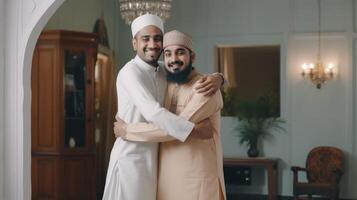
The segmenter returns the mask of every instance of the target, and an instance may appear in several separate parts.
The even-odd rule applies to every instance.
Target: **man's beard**
[[[179,84],[186,83],[188,81],[188,77],[190,74],[193,68],[192,66],[192,62],[190,59],[190,61],[184,70],[179,72],[173,73],[167,70],[165,66],[166,74],[166,79],[169,81],[174,82]]]
[[[159,48],[155,48],[156,51],[160,51],[159,55],[156,57],[153,55],[149,56],[151,55],[147,56],[149,55],[143,55],[146,57],[144,61],[150,65],[154,66],[158,66],[158,62],[161,54],[161,52]],[[144,54],[148,51],[146,47],[144,50]]]

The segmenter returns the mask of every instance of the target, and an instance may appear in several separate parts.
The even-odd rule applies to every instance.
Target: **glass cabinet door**
[[[65,136],[65,147],[73,148],[76,147],[85,147],[86,139],[86,103],[85,99],[86,95],[85,93],[86,83],[86,55],[85,51],[79,51],[65,50],[64,71],[64,82],[65,90],[64,94],[65,108],[65,122],[64,126]]]

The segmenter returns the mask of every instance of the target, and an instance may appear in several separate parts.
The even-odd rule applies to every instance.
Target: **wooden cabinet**
[[[34,51],[32,67],[32,188],[32,199],[90,200],[95,198],[95,153],[94,130],[94,67],[97,55],[97,38],[95,34],[55,30],[57,31],[44,31],[40,36]]]

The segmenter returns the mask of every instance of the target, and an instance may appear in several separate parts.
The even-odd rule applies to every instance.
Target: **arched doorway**
[[[30,111],[32,110],[29,111],[33,113],[32,114],[34,118],[30,119],[32,120],[32,126],[34,127],[31,127],[32,132],[31,133],[33,141],[31,141],[32,147],[32,156],[35,154],[38,156],[40,156],[35,159],[36,158],[32,157],[31,161],[32,162],[31,167],[33,167],[31,171],[32,175],[31,180],[32,178],[32,193],[33,191],[32,198],[36,197],[35,198],[39,197],[38,195],[48,195],[53,193],[47,189],[56,188],[58,187],[58,190],[55,191],[61,190],[60,194],[68,194],[60,189],[62,188],[62,189],[64,188],[63,184],[66,185],[68,185],[68,183],[75,183],[76,181],[68,179],[70,177],[74,178],[76,176],[70,176],[64,179],[58,180],[58,177],[59,176],[52,176],[50,175],[55,173],[53,172],[64,173],[69,172],[73,172],[73,167],[79,168],[78,167],[78,162],[74,162],[73,160],[73,156],[70,160],[69,157],[66,159],[64,160],[68,160],[64,163],[55,161],[54,158],[51,159],[47,157],[44,157],[42,156],[49,155],[51,154],[46,154],[46,152],[42,152],[38,147],[37,145],[40,144],[42,150],[43,150],[42,146],[43,147],[47,149],[51,147],[47,146],[50,145],[50,146],[57,143],[59,141],[61,147],[62,142],[63,142],[61,138],[63,137],[61,136],[59,136],[58,133],[54,133],[57,131],[51,131],[54,130],[58,130],[58,129],[62,130],[63,132],[62,128],[57,126],[58,125],[53,126],[52,129],[51,128],[51,126],[46,126],[48,125],[56,123],[56,118],[57,117],[52,118],[51,116],[55,116],[53,115],[59,116],[53,113],[48,115],[47,114],[48,119],[54,119],[55,121],[52,122],[48,121],[45,119],[41,119],[40,121],[44,123],[37,123],[40,118],[34,117],[35,116],[40,116],[45,117],[46,115],[44,114],[39,114],[38,112],[34,112],[35,109],[36,111],[36,108],[32,107],[34,110]],[[47,19],[45,23],[46,25],[44,29],[45,32],[51,30],[52,29],[58,30],[62,29],[63,31],[60,32],[66,32],[66,36],[68,34],[72,35],[68,38],[71,38],[71,41],[74,37],[75,39],[76,31],[79,31],[83,33],[83,34],[78,35],[79,33],[80,32],[76,32],[78,33],[77,36],[84,37],[86,37],[87,34],[84,33],[92,32],[90,31],[92,30],[91,23],[94,23],[94,19],[98,19],[99,15],[103,22],[104,23],[104,17],[105,15],[106,19],[110,18],[113,14],[114,15],[113,13],[116,13],[115,10],[112,12],[111,11],[113,10],[103,8],[106,5],[107,6],[115,3],[110,3],[115,1],[107,1],[107,3],[100,3],[102,2],[97,0],[91,1],[93,3],[88,2],[89,5],[83,5],[83,6],[79,8],[76,6],[80,5],[78,3],[82,1],[80,0],[71,0],[69,1],[65,1],[55,13],[53,17],[51,17],[50,21],[47,23],[48,20]],[[103,180],[105,180],[105,174],[104,169],[106,169],[105,164],[106,163],[102,163],[107,159],[97,159],[100,158],[104,158],[108,157],[107,155],[108,151],[106,151],[106,143],[107,145],[109,141],[106,141],[106,139],[105,135],[109,135],[112,136],[111,130],[112,128],[112,123],[110,120],[106,120],[106,117],[104,116],[108,116],[107,118],[109,117],[109,113],[107,112],[105,112],[105,110],[109,111],[110,108],[105,109],[105,106],[107,106],[110,104],[109,102],[100,100],[100,105],[102,106],[98,106],[99,108],[100,113],[98,112],[97,114],[97,103],[95,107],[96,111],[96,115],[95,120],[94,119],[96,125],[95,130],[95,139],[96,160],[96,164],[95,171],[101,173],[94,173],[92,174],[96,174],[98,182],[97,183],[97,188],[96,190],[98,193],[97,195],[101,197],[100,191],[101,192],[102,192],[104,188],[104,185]],[[114,74],[116,74],[116,72],[110,72],[110,70],[109,69],[113,70],[114,69],[113,65],[109,66],[110,65],[103,66],[105,65],[96,65],[95,68],[100,67],[100,68],[107,67],[107,72],[109,72],[110,73],[105,73],[108,75],[113,75],[113,77],[108,77],[103,79],[103,77],[101,76],[97,76],[101,79],[99,80],[98,81],[96,77],[95,80],[95,88],[97,88],[97,80],[99,84],[100,83],[104,81],[107,84],[114,87],[115,85],[115,83],[113,82],[111,82],[115,79]],[[50,68],[53,69],[57,69],[61,68],[61,67],[55,64],[52,66],[51,62],[46,64],[45,60],[49,61],[54,59],[50,59],[47,57],[48,55],[48,43],[46,43],[44,47],[45,47],[46,50],[42,49],[41,51],[37,48],[38,46],[36,44],[36,51],[37,53],[35,53],[36,57],[39,55],[38,53],[41,52],[44,52],[45,57],[43,57],[40,59],[43,67],[46,67],[42,69]],[[36,94],[36,91],[39,91],[39,89],[40,87],[32,85],[31,88],[29,85],[29,90],[32,89],[32,94],[29,95],[32,96],[32,102],[30,101],[31,104],[36,105],[36,102],[39,103],[36,99],[38,99],[39,96],[38,92]],[[42,91],[41,94],[45,95],[41,97],[40,97],[44,102],[42,102],[44,106],[40,106],[41,109],[39,110],[46,110],[45,108],[47,104],[48,103],[44,103],[46,102],[50,102],[43,99],[47,99],[46,95],[48,96],[50,93],[48,90],[47,93],[45,88],[41,88],[43,89],[40,89]],[[110,52],[114,53],[109,49],[108,49],[105,51],[103,51],[103,48],[99,48],[98,51],[98,53],[103,53],[107,56],[111,57],[111,59],[108,59],[113,61],[116,60],[112,57],[108,55],[112,53],[108,53]],[[86,171],[84,170],[80,170],[73,174],[77,174],[78,181],[77,182],[83,178],[84,177],[90,177],[88,176],[80,175],[79,171],[80,172]],[[93,148],[93,143],[92,145],[93,139],[94,138],[90,139],[88,138],[84,140],[87,141],[92,141],[90,146],[92,147],[88,148],[87,147],[85,148],[89,151],[86,153],[92,152]],[[72,10],[76,10],[87,13],[88,14],[83,14],[79,16],[74,14],[74,15],[69,14],[74,11]],[[104,87],[105,89],[106,90],[101,90],[101,92],[97,92],[97,89],[95,93],[96,94],[100,94],[98,93],[104,94],[108,92],[107,90],[111,88],[112,87],[108,87],[108,85]],[[98,116],[100,116],[100,120],[99,121],[107,122],[107,124],[103,127],[104,126],[97,126]],[[86,51],[84,51],[88,53],[88,57],[87,61],[88,63],[91,62],[92,59],[88,58],[91,57],[93,54],[94,53],[90,53]],[[57,171],[55,166],[58,166],[56,165],[63,166],[68,166],[63,169],[61,167],[60,171]],[[84,48],[86,48],[82,45],[84,45],[84,43],[81,45],[78,43],[76,43],[75,47],[73,46],[71,46],[77,49],[81,46]],[[45,184],[46,186],[45,188],[43,183],[48,183],[49,180],[44,180],[45,176],[46,177],[53,181],[49,181],[53,184]],[[92,116],[92,118],[90,113],[92,113],[90,110],[88,114],[87,112],[86,119],[88,116],[88,120],[89,118],[93,119],[94,116]],[[45,173],[36,173],[40,169],[37,167],[41,167],[41,170],[39,171],[43,170],[43,172],[48,172],[46,176]],[[53,91],[57,91],[56,87],[57,88],[61,88],[59,85],[57,86],[52,87]],[[41,128],[39,130],[39,127],[43,127],[43,124],[45,128],[46,127],[50,128],[51,130],[47,129],[48,130],[45,130]],[[84,134],[88,136],[87,137],[90,135],[94,135],[91,131],[86,132],[88,133]],[[86,101],[88,100],[88,102],[92,102],[91,98],[89,96],[91,95],[88,95]],[[115,26],[111,26],[109,31],[116,30]],[[42,80],[47,79],[44,77],[49,77],[48,74],[44,74],[42,73],[44,79]],[[72,124],[73,126],[73,123],[69,123],[69,120],[68,122],[66,117],[66,124]],[[43,26],[41,26],[39,31],[43,33],[41,29],[43,29]],[[88,70],[88,76],[90,76],[90,71],[94,71],[92,70]],[[68,21],[72,21],[70,23],[66,23],[70,18],[73,19]],[[53,110],[49,107],[47,107],[49,112],[51,110]],[[70,102],[67,102],[68,99],[69,100],[70,99],[65,98],[66,100],[66,104]],[[44,135],[38,135],[41,131]],[[75,32],[67,31],[67,32],[65,30],[72,30]],[[35,72],[37,75],[34,76],[37,77],[40,75],[36,73],[38,72]],[[56,104],[52,105],[49,106],[54,107],[55,107]],[[63,37],[60,38],[62,38],[61,41],[65,38],[63,34]],[[45,82],[42,81],[40,81],[43,86],[43,84]],[[44,85],[53,85],[50,83],[46,84]],[[79,127],[75,126],[76,128],[74,129],[78,131],[77,128]],[[101,38],[101,34],[97,34],[99,35],[99,38]],[[108,34],[105,38],[108,40]],[[65,110],[70,110],[70,108],[66,108]],[[79,138],[77,138],[75,139],[79,142]],[[37,41],[37,37],[38,38],[37,36],[35,40],[34,38],[34,41]],[[96,7],[92,6],[94,5],[99,5]],[[114,47],[113,43],[110,43],[112,47],[113,45]],[[34,64],[34,66],[38,66],[38,64]],[[29,68],[30,69],[29,72],[34,70]],[[77,118],[75,119],[73,117],[73,120],[78,120]],[[79,193],[78,192],[74,193],[79,195]],[[109,48],[109,41],[107,47]],[[28,89],[24,89],[26,93],[27,90]],[[68,165],[69,163],[70,162],[73,164]],[[101,44],[102,44],[100,39],[99,42]],[[46,139],[51,138],[52,138],[52,139],[48,140]],[[102,12],[101,16],[100,16],[100,12]],[[74,71],[70,72],[71,70],[68,72],[72,73]],[[61,110],[64,108],[58,108]],[[64,113],[60,114],[58,115],[60,116]],[[74,130],[70,131],[68,132],[73,132]],[[63,155],[65,153],[61,151]],[[64,181],[68,182],[64,184]],[[38,191],[42,191],[44,193],[42,193]],[[72,48],[71,52],[74,51]],[[78,148],[80,145],[80,143],[77,143],[79,145]],[[109,151],[111,148],[111,146],[109,144],[110,148]],[[106,26],[103,24],[104,28]],[[110,123],[109,126],[108,127],[108,123]],[[109,130],[108,132],[109,128],[110,126],[110,132]],[[64,131],[66,133],[69,131]],[[59,56],[61,57],[61,55],[56,55]],[[90,130],[93,130],[91,127]],[[76,184],[79,185],[83,185],[81,184]],[[69,187],[72,188],[76,188],[74,187]],[[68,17],[69,15],[70,17],[69,19]],[[113,38],[114,38],[113,34],[112,34]],[[93,93],[91,92],[87,91],[90,93]],[[63,97],[59,97],[60,99]],[[107,98],[105,99],[109,99],[111,98]],[[86,146],[88,145],[86,142]],[[104,156],[101,154],[105,154]],[[57,186],[60,185],[62,185],[63,186]],[[91,189],[93,190],[91,191],[95,191],[95,190]],[[102,7],[102,8],[101,10],[100,7]],[[66,53],[68,49],[69,50],[68,48],[66,51]],[[100,74],[105,75],[101,73],[100,73]],[[114,117],[110,117],[113,118],[114,120]],[[65,139],[66,141],[67,142],[67,139]],[[69,153],[68,151],[66,154]],[[87,181],[83,181],[86,182],[87,184]],[[91,182],[90,180],[88,183]],[[31,40],[30,38],[29,42]],[[36,69],[36,68],[37,67],[33,68]],[[106,79],[106,81],[103,80]],[[107,81],[110,80],[112,80],[111,81]],[[105,95],[106,96],[110,94]],[[81,105],[77,106],[80,107],[80,106]],[[69,113],[68,111],[67,115]],[[70,116],[71,120],[72,118]],[[58,138],[56,139],[54,139],[54,138]],[[56,142],[55,140],[56,140],[58,141]],[[69,144],[65,143],[67,144],[65,146]],[[105,148],[105,150],[102,149]],[[59,159],[62,160],[62,159],[63,158]],[[36,194],[38,194],[37,195],[33,195]],[[64,19],[66,20],[61,20]],[[49,73],[52,74],[54,73]],[[54,95],[49,95],[52,96]],[[32,103],[34,103],[35,101],[35,104]],[[87,128],[89,127],[88,125]],[[79,150],[81,149],[76,149]],[[88,150],[91,149],[92,149],[92,150]],[[57,156],[56,159],[58,158]],[[81,160],[84,161],[86,160]],[[100,168],[98,167],[101,166]],[[103,13],[104,11],[104,15]],[[106,32],[105,30],[104,32]],[[90,54],[91,56],[89,56]],[[55,58],[54,60],[56,60]],[[32,61],[31,63],[33,63]],[[46,69],[45,71],[47,71]],[[40,103],[39,105],[41,105]],[[81,135],[80,133],[79,135]],[[67,150],[69,150],[68,148]],[[73,148],[72,150],[74,150]],[[83,150],[82,148],[81,150]],[[57,153],[59,153],[58,151]],[[72,153],[74,153],[73,151]],[[79,153],[78,151],[77,153]],[[77,158],[79,158],[78,156]],[[77,161],[79,161],[78,159]],[[88,166],[87,164],[86,166]],[[86,192],[85,194],[87,194]],[[81,197],[80,199],[82,199]],[[85,199],[87,199],[86,197]],[[76,25],[73,25],[74,24]],[[72,26],[69,26],[70,25]],[[43,50],[45,51],[42,51]],[[103,81],[100,81],[101,80]],[[33,85],[33,82],[32,83]],[[26,87],[26,84],[25,85]],[[98,124],[99,125],[99,122]],[[61,131],[60,132],[62,133]],[[47,137],[48,136],[50,137]],[[40,139],[41,138],[43,139]],[[44,159],[46,160],[43,160]],[[58,164],[55,164],[56,163]],[[50,177],[52,178],[49,178]]]
[[[4,38],[4,46],[5,70],[0,84],[5,83],[2,87],[4,91],[1,101],[3,105],[1,108],[3,111],[1,116],[4,119],[0,125],[0,130],[4,136],[1,140],[0,145],[4,159],[0,163],[0,169],[3,173],[0,176],[0,186],[4,189],[0,189],[0,199],[14,199],[18,200],[31,199],[31,72],[32,56],[39,36],[49,20],[62,5],[64,3],[68,3],[68,0],[50,0],[46,1],[34,0],[13,0],[5,2],[3,10],[6,11],[2,16],[6,18],[4,31],[0,36]],[[114,16],[109,26],[117,23],[116,19]],[[117,34],[117,31],[112,31],[112,35]],[[111,9],[114,14],[116,10]],[[112,41],[116,41],[115,37]]]
[[[7,50],[5,53],[5,68],[4,83],[5,87],[4,96],[4,116],[7,116],[4,120],[4,180],[4,199],[31,200],[31,103],[31,64],[33,52],[38,37],[46,23],[65,0],[36,1],[20,0],[8,1],[5,6],[6,14],[5,47]]]

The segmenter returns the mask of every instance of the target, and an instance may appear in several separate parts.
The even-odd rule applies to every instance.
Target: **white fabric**
[[[131,25],[132,37],[134,38],[137,33],[142,29],[147,26],[148,26],[152,25],[158,27],[164,34],[164,29],[163,22],[160,17],[150,14],[146,14],[142,15],[133,20],[133,21]]]
[[[179,117],[162,108],[160,104],[163,104],[166,88],[166,81],[163,69],[157,70],[143,61],[138,56],[126,64],[119,73],[117,78],[118,112],[119,117],[128,123],[145,122],[151,122],[157,125],[163,130],[182,141],[186,139],[193,128],[194,124]],[[131,142],[125,141],[120,138],[116,140],[112,150],[107,174],[105,190],[104,191],[103,200],[156,200],[158,151],[158,143],[149,143]]]

